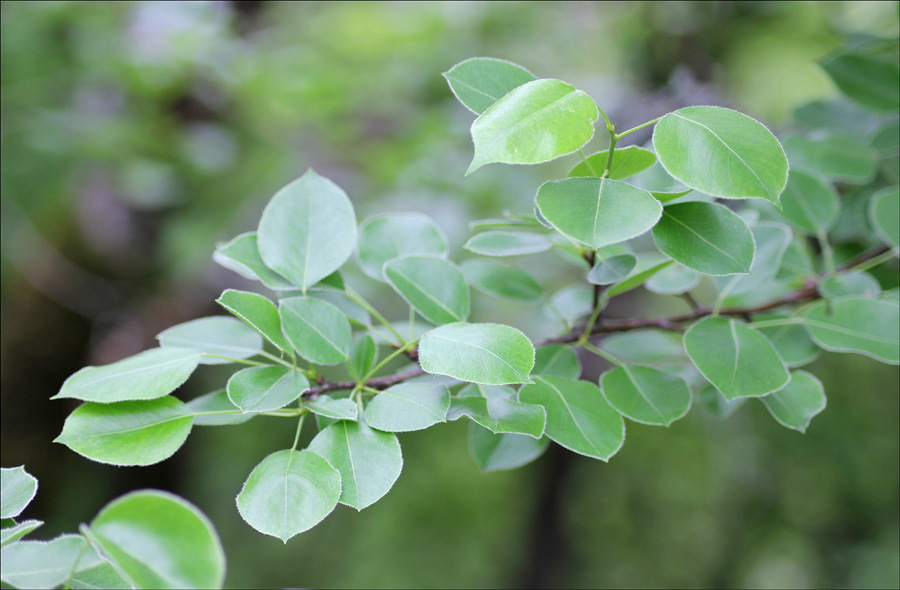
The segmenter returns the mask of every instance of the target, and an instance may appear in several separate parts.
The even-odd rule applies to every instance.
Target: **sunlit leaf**
[[[471,324],[465,323],[452,323],[434,329],[424,335],[419,345],[419,358],[422,368],[429,373],[444,375],[471,382],[489,384],[529,383],[528,376],[534,364],[534,349],[530,340],[518,330],[507,326],[488,323]]]
[[[445,259],[433,256],[410,255],[394,259],[384,265],[384,275],[394,289],[403,297],[406,302],[429,322],[438,325],[467,320],[469,313],[469,297],[468,286],[461,270],[453,263]]]
[[[14,468],[1,468],[0,473],[0,518],[4,519],[17,517],[33,499],[37,491],[38,485],[38,480],[24,470],[24,465]]]
[[[444,386],[424,383],[402,383],[388,388],[374,396],[368,404],[365,411],[366,422],[374,429],[389,432],[404,432],[425,429],[437,423],[446,421],[450,400],[449,390]]]
[[[310,297],[293,297],[281,300],[279,309],[282,320],[282,329],[296,351],[304,358],[316,364],[337,364],[348,360],[351,342],[351,328],[347,317],[335,306],[325,301]]]
[[[608,178],[615,180],[624,179],[650,167],[657,161],[656,155],[651,151],[635,146],[629,146],[615,150],[612,166]],[[568,177],[601,177],[604,173],[608,157],[608,149],[587,157],[584,161],[575,166],[569,173]]]
[[[264,367],[251,367],[237,372],[228,381],[226,390],[229,398],[243,413],[259,413],[275,410],[283,407],[300,397],[310,386],[309,382],[305,376],[296,370],[280,366],[268,366]]]

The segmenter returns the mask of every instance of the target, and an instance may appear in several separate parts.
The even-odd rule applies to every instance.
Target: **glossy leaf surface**
[[[449,390],[444,385],[425,383],[402,383],[388,388],[373,397],[366,407],[365,413],[366,421],[373,429],[389,432],[405,432],[425,429],[437,423],[446,421],[450,400]]]
[[[351,328],[347,317],[335,306],[325,301],[311,297],[294,297],[280,300],[280,314],[282,318],[282,330],[300,356],[316,364],[337,364],[348,360],[351,342]]]
[[[453,263],[440,257],[412,255],[390,260],[384,267],[384,275],[391,285],[416,312],[433,324],[438,325],[467,320],[469,313],[469,290],[462,271]]]
[[[200,360],[200,364],[227,364],[233,361],[215,357],[217,356],[242,359],[257,355],[263,348],[262,338],[256,331],[237,319],[221,316],[216,316],[189,321],[167,329],[156,336],[162,348],[180,348],[192,349],[209,356],[203,356]]]
[[[282,332],[280,316],[276,307],[270,300],[256,293],[228,289],[215,301],[245,323],[249,325],[282,351],[292,355],[294,351]]]
[[[534,348],[529,339],[518,330],[504,325],[485,323],[474,324],[454,323],[431,330],[422,339],[419,346],[419,358],[422,368],[429,373],[444,375],[475,383],[496,384],[526,383],[530,381],[528,376],[534,364]]]
[[[383,266],[387,261],[403,256],[417,254],[443,256],[447,250],[446,239],[443,233],[431,218],[421,213],[394,213],[369,218],[359,228],[358,256],[360,267],[367,275],[378,280],[384,281]]]
[[[775,419],[784,426],[801,432],[805,432],[812,418],[826,408],[826,398],[822,384],[816,377],[804,371],[796,371],[791,374],[791,381],[781,389],[761,398],[762,401]]]
[[[519,65],[501,59],[476,57],[462,61],[443,74],[456,98],[471,111],[477,114],[481,114],[509,92],[525,83],[535,80],[535,76]]]
[[[691,407],[691,392],[687,384],[683,379],[650,367],[634,365],[624,365],[606,372],[602,375],[600,381],[601,390],[605,398],[613,408],[623,415],[637,422],[669,426],[674,421],[684,416]]]
[[[265,367],[251,367],[237,372],[228,380],[227,389],[228,398],[244,413],[259,413],[279,409],[299,398],[310,386],[309,382],[305,376],[298,371],[282,366],[267,366]]]

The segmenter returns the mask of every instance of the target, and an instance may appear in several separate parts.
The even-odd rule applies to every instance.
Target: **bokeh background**
[[[240,427],[196,428],[181,452],[159,466],[127,469],[98,465],[52,442],[74,404],[48,401],[68,375],[85,365],[112,362],[154,345],[153,335],[175,323],[222,312],[212,302],[224,288],[257,288],[210,261],[215,243],[254,228],[263,206],[276,190],[312,166],[348,191],[360,219],[385,211],[423,211],[436,218],[458,253],[468,234],[467,221],[509,210],[527,212],[538,183],[567,169],[568,161],[535,167],[492,166],[463,179],[471,150],[468,131],[472,116],[457,103],[439,74],[466,57],[486,55],[517,61],[541,77],[560,77],[591,94],[621,129],[692,103],[733,106],[780,130],[790,126],[793,108],[809,100],[835,98],[837,91],[815,64],[849,33],[897,34],[895,2],[455,3],[76,3],[2,3],[2,80],[0,189],[2,209],[0,376],[2,380],[2,465],[24,465],[41,481],[38,496],[23,516],[47,521],[37,539],[73,531],[117,495],[139,487],[165,488],[188,498],[212,518],[226,546],[230,587],[886,587],[899,586],[898,369],[855,355],[825,354],[808,369],[822,378],[830,402],[805,435],[782,428],[755,402],[722,421],[698,406],[668,430],[628,423],[628,444],[607,464],[555,450],[517,471],[482,474],[469,457],[463,421],[401,436],[406,468],[391,493],[361,513],[340,505],[328,520],[286,544],[254,532],[238,517],[233,498],[257,461],[290,443],[294,425],[260,418]],[[476,299],[474,316],[538,331],[548,328],[537,309]],[[399,320],[404,309],[396,296],[351,270],[347,279]],[[222,368],[204,367],[179,394],[188,399],[222,386]],[[638,291],[626,304],[632,314],[668,310],[661,298]],[[554,258],[525,259],[535,273],[553,279]]]

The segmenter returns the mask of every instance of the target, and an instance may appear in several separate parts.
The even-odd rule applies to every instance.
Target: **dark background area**
[[[0,411],[3,466],[23,465],[41,481],[37,497],[22,517],[45,520],[35,539],[74,531],[111,499],[135,488],[170,489],[199,506],[214,522],[226,547],[230,587],[487,587],[517,585],[544,587],[897,587],[900,583],[898,370],[860,356],[824,354],[807,369],[824,382],[829,404],[805,435],[780,427],[759,403],[748,403],[724,421],[697,406],[668,430],[628,422],[628,444],[607,464],[557,450],[516,471],[482,474],[468,455],[466,424],[456,422],[401,436],[406,468],[391,493],[361,513],[341,505],[324,523],[285,544],[257,533],[240,519],[233,501],[247,475],[264,456],[291,443],[294,424],[259,418],[239,427],[197,428],[175,457],[148,468],[119,468],[93,463],[52,442],[75,403],[48,400],[71,373],[88,364],[106,364],[155,345],[154,334],[176,323],[222,312],[213,301],[224,288],[258,288],[210,261],[215,243],[254,228],[263,207],[276,190],[311,166],[346,189],[360,218],[388,211],[423,211],[433,216],[448,234],[457,261],[471,221],[508,209],[527,212],[539,181],[565,173],[569,160],[535,167],[491,166],[467,178],[470,114],[456,102],[439,73],[472,55],[510,59],[542,77],[560,77],[590,94],[621,129],[692,103],[732,106],[762,120],[777,132],[790,127],[793,107],[837,93],[814,61],[841,44],[843,33],[897,34],[897,3],[860,2],[494,3],[3,3],[0,17],[2,57],[0,321]],[[549,329],[538,308],[491,302],[478,296],[472,317],[516,325],[532,335]],[[397,320],[406,315],[395,294],[350,269],[346,279]],[[680,306],[640,290],[613,311],[655,316]],[[177,394],[187,400],[222,386],[228,369],[204,367]],[[548,285],[566,283],[551,255],[526,259]],[[604,367],[587,365],[584,378],[595,379]]]

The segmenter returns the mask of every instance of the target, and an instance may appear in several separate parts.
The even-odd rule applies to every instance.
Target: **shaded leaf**
[[[518,402],[508,398],[496,397],[465,396],[453,398],[447,416],[447,421],[453,421],[465,416],[469,417],[473,421],[495,433],[517,433],[540,438],[544,431],[546,416],[544,408],[540,406]]]
[[[462,61],[443,74],[456,98],[473,113],[480,114],[509,92],[525,83],[535,80],[535,76],[519,65],[500,59],[478,57]]]
[[[686,415],[691,405],[691,392],[686,382],[681,378],[649,367],[634,365],[624,365],[605,372],[600,379],[601,390],[605,398],[615,410],[634,421],[643,423],[669,426],[674,421]]]
[[[867,107],[881,111],[896,110],[900,105],[900,73],[896,61],[889,61],[855,53],[841,53],[824,61],[821,65],[845,96]]]
[[[199,362],[203,364],[227,364],[233,362],[226,359],[204,356],[211,355],[240,359],[251,357],[262,351],[263,341],[258,333],[237,319],[220,316],[215,316],[190,321],[168,328],[156,336],[162,348],[176,348],[196,350],[204,355]]]
[[[826,398],[822,384],[815,376],[803,371],[796,371],[791,374],[791,381],[781,389],[761,398],[762,401],[775,419],[784,426],[801,432],[805,432],[812,418],[826,408]]]
[[[635,267],[637,260],[635,256],[628,254],[621,254],[601,260],[598,260],[588,274],[587,277],[588,282],[597,285],[605,285],[618,282],[626,278],[632,271]]]
[[[348,360],[351,341],[351,329],[348,319],[337,307],[325,301],[310,297],[293,297],[280,300],[279,312],[282,318],[282,330],[299,355],[313,363],[329,365],[341,363]]]
[[[867,183],[875,173],[877,161],[877,155],[875,151],[854,137],[846,134],[828,133],[828,134],[806,137],[787,137],[784,145],[793,169],[801,170],[833,180],[859,184]]]
[[[509,267],[492,260],[471,259],[462,263],[461,268],[467,282],[478,290],[490,295],[503,299],[532,303],[539,301],[543,295],[543,291],[539,283],[528,273],[522,269]]]
[[[233,238],[229,243],[218,246],[213,255],[213,259],[222,266],[235,272],[248,279],[260,281],[267,287],[274,290],[283,290],[297,288],[291,282],[266,266],[259,254],[256,232],[248,232]]]
[[[798,170],[793,170],[782,197],[783,214],[790,222],[811,234],[828,231],[833,225],[836,220],[840,210],[840,204],[837,194],[831,186],[825,183],[817,177]]]
[[[552,248],[552,243],[545,235],[522,232],[496,231],[488,231],[474,236],[465,243],[464,248],[475,253],[487,256],[508,256],[530,254],[544,251]]]
[[[383,266],[388,261],[401,256],[418,254],[444,256],[447,251],[446,239],[442,231],[429,216],[419,213],[393,213],[369,218],[360,227],[357,253],[360,267],[367,275],[378,280],[385,281]]]
[[[228,289],[215,301],[238,318],[250,326],[282,351],[293,356],[293,350],[281,330],[281,320],[277,309],[271,301],[259,294]]]
[[[900,305],[896,300],[849,297],[851,298],[817,302],[803,312],[803,322],[815,342],[824,349],[837,352],[855,352],[889,364],[900,364]]]
[[[368,334],[363,334],[356,339],[351,347],[350,358],[350,369],[357,379],[361,379],[366,376],[373,367],[375,367],[378,357],[378,349],[372,336]]]
[[[469,313],[469,297],[468,286],[461,270],[453,263],[442,258],[431,256],[410,255],[394,259],[384,265],[384,275],[391,285],[416,312],[433,324],[438,325],[467,320]]]
[[[644,284],[645,288],[654,293],[672,295],[679,295],[691,290],[699,284],[701,278],[699,273],[680,264],[674,263],[661,270],[648,279]]]
[[[579,378],[581,371],[581,367],[577,356],[571,348],[560,345],[552,345],[536,349],[535,360],[532,375],[548,376],[574,380]]]
[[[848,271],[831,276],[824,280],[818,287],[819,292],[826,298],[833,299],[855,295],[863,297],[872,297],[876,296],[882,291],[879,282],[871,275],[865,272],[855,271]]]
[[[226,389],[220,389],[194,399],[187,403],[187,407],[194,415],[193,425],[201,426],[235,425],[244,423],[253,418],[255,414],[245,414],[229,399]]]
[[[511,433],[495,434],[473,422],[470,424],[468,440],[471,455],[482,471],[486,473],[494,471],[514,469],[530,463],[542,455],[546,451],[550,440],[546,437],[536,439],[528,435]]]
[[[894,249],[900,247],[900,187],[895,186],[883,189],[873,196],[869,210],[869,219],[881,238]]]
[[[316,399],[302,402],[302,406],[308,409],[319,416],[335,420],[347,420],[356,421],[358,418],[358,408],[355,402],[346,398],[340,399],[336,399],[329,396],[321,396]],[[320,424],[320,429],[325,427]]]
[[[768,338],[786,365],[792,368],[801,366],[813,361],[819,356],[820,349],[811,339],[807,331],[802,325],[794,324],[786,324],[784,325],[756,328],[761,333]],[[788,314],[759,314],[754,316],[755,321],[762,322],[789,318]]]

